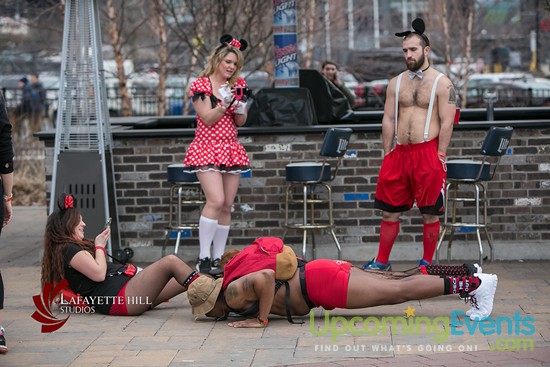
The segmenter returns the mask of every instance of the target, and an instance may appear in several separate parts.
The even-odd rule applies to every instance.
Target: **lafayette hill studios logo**
[[[43,333],[48,333],[56,331],[66,323],[70,316],[70,315],[63,319],[59,319],[53,315],[51,308],[55,298],[64,288],[68,286],[68,281],[64,279],[52,290],[52,286],[49,282],[45,284],[41,295],[37,295],[33,296],[33,301],[37,309],[32,315],[31,317],[42,324],[41,331]]]

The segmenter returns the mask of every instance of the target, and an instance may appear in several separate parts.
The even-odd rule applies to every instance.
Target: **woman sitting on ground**
[[[111,233],[109,225],[92,241],[84,237],[85,224],[80,211],[76,206],[76,199],[71,195],[62,194],[57,203],[58,207],[48,218],[45,233],[41,277],[42,287],[48,282],[54,286],[66,278],[70,288],[86,300],[89,306],[94,306],[96,312],[111,315],[138,315],[187,290],[190,283],[200,276],[174,254],[166,256],[143,269],[137,268],[129,264],[118,264],[108,261],[105,247]]]

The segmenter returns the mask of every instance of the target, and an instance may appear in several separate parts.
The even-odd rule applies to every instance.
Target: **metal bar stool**
[[[283,240],[286,236],[288,229],[302,229],[302,257],[306,259],[306,251],[308,232],[310,233],[312,242],[313,258],[315,258],[315,243],[314,230],[328,228],[338,250],[338,259],[341,259],[341,247],[335,233],[334,228],[332,196],[332,182],[336,176],[342,157],[346,153],[348,144],[352,133],[352,129],[344,129],[330,128],[326,133],[319,155],[323,157],[323,161],[290,163],[286,165],[286,179],[287,183],[285,198],[285,230]],[[292,204],[302,204],[302,215],[301,222],[289,223],[289,214]],[[315,217],[315,205],[325,205],[328,210],[328,220],[318,221]],[[333,173],[328,158],[338,158]]]
[[[182,217],[184,207],[193,207],[200,208],[205,202],[205,198],[198,179],[195,173],[187,173],[183,171],[187,168],[182,164],[170,164],[167,169],[167,181],[171,183],[169,201],[169,221],[168,225],[165,229],[165,238],[162,250],[162,256],[164,256],[168,242],[173,232],[177,232],[174,254],[178,255],[179,246],[182,232],[186,230],[190,230],[198,228],[198,222],[190,222]]]
[[[492,180],[499,164],[501,156],[506,154],[513,130],[511,127],[491,127],[488,131],[480,151],[483,156],[483,161],[476,161],[467,159],[451,160],[447,162],[447,171],[446,198],[443,228],[436,249],[436,263],[439,263],[439,250],[448,230],[449,236],[447,251],[447,262],[451,257],[451,248],[456,228],[475,228],[479,252],[479,265],[483,264],[483,249],[480,232],[482,228],[490,248],[490,262],[494,260],[494,250],[491,236],[488,230],[487,197],[487,191],[486,182]],[[457,218],[457,206],[458,202],[475,204],[475,222],[463,222]],[[497,157],[491,173],[491,164],[487,157]],[[452,202],[452,214],[449,222],[449,202]],[[464,186],[471,191],[459,191],[460,186]]]

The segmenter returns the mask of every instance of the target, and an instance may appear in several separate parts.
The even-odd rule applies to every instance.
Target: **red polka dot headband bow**
[[[248,47],[248,43],[246,40],[242,39],[238,40],[233,38],[230,34],[225,34],[220,38],[220,43],[221,41],[222,45],[226,44],[234,47],[240,50],[240,51],[244,51]]]
[[[74,196],[72,195],[67,195],[66,193],[62,193],[59,198],[57,204],[60,210],[65,210],[76,207],[76,200]]]

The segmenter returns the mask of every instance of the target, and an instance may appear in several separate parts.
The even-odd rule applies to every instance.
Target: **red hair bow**
[[[72,196],[70,195],[69,195],[64,198],[64,209],[73,208],[74,206],[74,201]]]
[[[242,48],[241,47],[241,43],[236,39],[232,39],[229,43],[229,45],[236,47],[238,49]]]
[[[224,34],[220,39],[220,43],[222,44],[221,48],[224,45],[228,45],[236,48],[242,51],[246,50],[248,46],[248,42],[246,40],[242,39],[238,40],[233,38],[232,36],[228,34]]]

